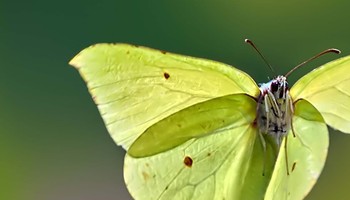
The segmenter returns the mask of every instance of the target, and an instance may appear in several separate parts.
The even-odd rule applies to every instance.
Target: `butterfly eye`
[[[272,82],[270,88],[271,92],[276,92],[278,89],[278,82]]]

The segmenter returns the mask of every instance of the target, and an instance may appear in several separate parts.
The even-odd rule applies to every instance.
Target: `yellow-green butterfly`
[[[303,199],[315,183],[321,172],[325,162],[328,146],[328,132],[326,124],[345,133],[350,133],[350,56],[342,58],[319,67],[303,77],[289,90],[285,76],[280,76],[259,88],[250,76],[234,67],[213,61],[174,54],[153,49],[125,44],[97,44],[85,49],[71,60],[70,64],[76,67],[85,81],[94,100],[114,141],[128,152],[125,157],[124,177],[128,190],[135,199],[194,199],[277,199]]]

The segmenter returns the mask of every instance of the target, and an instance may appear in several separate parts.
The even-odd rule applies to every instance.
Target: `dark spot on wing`
[[[191,157],[187,156],[183,159],[185,160],[183,161],[186,166],[188,167],[192,167],[193,161]]]
[[[170,75],[166,72],[165,71],[163,75],[165,79],[169,79],[170,77]]]
[[[211,156],[211,152],[208,152],[207,155],[208,157]]]
[[[293,172],[296,166],[296,162],[294,162],[292,166],[291,172],[292,171]]]
[[[150,175],[144,171],[142,171],[142,174],[144,181],[148,181],[150,179]]]

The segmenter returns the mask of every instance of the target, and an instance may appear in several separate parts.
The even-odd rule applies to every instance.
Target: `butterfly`
[[[81,51],[70,62],[79,72],[86,83],[113,140],[127,151],[124,164],[124,177],[126,185],[133,198],[139,199],[304,199],[319,177],[325,163],[329,143],[327,124],[333,128],[350,134],[350,55],[328,63],[310,72],[299,80],[289,89],[286,76],[278,76],[267,83],[258,86],[252,78],[241,70],[219,62],[175,54],[150,48],[126,44],[96,44]]]

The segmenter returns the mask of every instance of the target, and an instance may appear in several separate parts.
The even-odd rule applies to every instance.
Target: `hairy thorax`
[[[271,136],[275,141],[279,148],[283,139],[287,134],[291,127],[291,122],[292,118],[293,108],[292,100],[289,94],[288,84],[284,76],[278,76],[278,77],[266,83],[259,85],[261,93],[258,99],[257,118],[257,124],[259,129],[260,135],[267,134]]]

